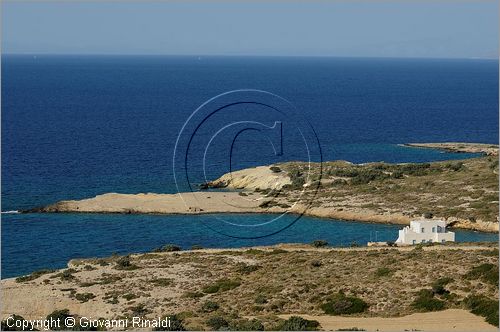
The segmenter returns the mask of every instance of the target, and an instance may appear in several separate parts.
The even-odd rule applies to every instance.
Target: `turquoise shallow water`
[[[70,259],[81,257],[102,257],[117,253],[146,252],[162,245],[172,243],[188,250],[193,245],[200,245],[207,248],[270,245],[280,243],[309,243],[314,240],[323,239],[336,246],[349,246],[353,241],[364,246],[369,240],[396,241],[397,231],[402,226],[342,221],[306,217],[302,217],[291,227],[273,236],[256,239],[237,239],[221,235],[209,229],[205,225],[214,222],[214,218],[222,218],[228,221],[239,222],[244,219],[250,223],[259,223],[272,219],[276,215],[210,215],[188,216],[130,215],[66,214],[45,215],[41,214],[17,215],[13,214],[2,220],[2,278],[20,275],[44,268],[63,268]],[[456,230],[456,241],[497,241],[499,235]],[[251,228],[242,228],[241,235],[251,235],[253,231]],[[284,216],[283,222],[290,222],[296,216]]]

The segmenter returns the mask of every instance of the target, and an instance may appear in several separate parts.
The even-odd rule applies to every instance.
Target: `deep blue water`
[[[177,135],[192,112],[211,97],[230,90],[246,88],[265,90],[287,98],[313,127],[321,147],[323,160],[343,159],[358,163],[371,161],[416,162],[464,158],[471,155],[443,153],[435,150],[403,148],[398,143],[454,141],[498,143],[498,61],[480,60],[350,59],[333,58],[157,57],[2,56],[2,211],[17,210],[46,204],[63,199],[77,199],[107,192],[175,192],[172,164],[172,156]],[[2,277],[20,274],[42,267],[61,267],[73,256],[100,256],[115,252],[143,251],[166,242],[174,242],[187,246],[196,243],[206,246],[225,246],[253,245],[252,240],[234,240],[204,231],[197,231],[200,224],[187,217],[53,215],[2,215]],[[236,139],[232,168],[240,168],[288,160],[305,160],[305,149],[297,138],[290,118],[277,115],[265,107],[247,106],[229,108],[215,116],[201,128],[190,153],[196,157],[189,166],[190,178],[194,183],[203,181],[201,161],[207,138],[226,121],[257,120],[271,127],[276,120],[283,121],[283,156],[276,157],[263,136],[247,131]],[[343,243],[356,240],[345,227],[370,227],[395,232],[394,226],[323,222],[304,217],[285,232],[262,240],[262,244],[282,242],[308,242],[322,234],[329,234],[332,243],[339,243],[332,234],[342,234]],[[227,137],[221,135],[208,150],[207,178],[216,177],[227,171]],[[483,235],[471,233],[462,239],[481,240]],[[243,220],[250,216],[234,216]]]

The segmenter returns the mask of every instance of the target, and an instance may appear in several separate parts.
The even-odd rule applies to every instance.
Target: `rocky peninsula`
[[[447,143],[413,143],[403,144],[403,146],[414,147],[427,148],[445,150],[449,152],[462,153],[479,153],[491,156],[498,156],[498,145],[493,144],[475,143],[445,142]]]
[[[46,206],[27,210],[23,212],[59,213],[63,212],[104,213],[191,214],[216,213],[296,213],[328,218],[369,222],[407,224],[411,219],[423,215],[445,219],[451,227],[490,232],[498,232],[498,146],[481,144],[445,143],[411,144],[411,145],[445,149],[460,152],[481,152],[483,156],[475,158],[443,162],[392,164],[380,162],[356,165],[345,161],[325,162],[321,164],[292,162],[246,169],[226,174],[214,181],[203,184],[201,191],[176,194],[129,194],[109,193],[87,199],[62,201]]]

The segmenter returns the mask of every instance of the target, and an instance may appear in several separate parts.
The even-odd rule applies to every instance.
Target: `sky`
[[[454,0],[434,1],[429,0],[371,1],[352,0],[348,1],[207,1],[76,1],[52,2],[15,0],[2,2],[2,53],[102,54],[207,55],[275,55],[298,56],[406,57],[457,58],[498,58],[499,1],[490,0]]]

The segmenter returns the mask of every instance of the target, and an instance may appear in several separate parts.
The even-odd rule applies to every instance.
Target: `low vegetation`
[[[392,270],[386,267],[379,267],[375,273],[376,276],[379,277],[383,277],[388,276],[392,274]]]
[[[342,161],[324,162],[321,167],[317,164],[291,162],[278,165],[289,174],[292,184],[285,186],[271,205],[289,204],[300,199],[304,202],[311,202],[313,207],[328,207],[340,211],[379,214],[396,213],[414,217],[418,217],[424,214],[438,218],[455,218],[471,222],[468,227],[474,228],[474,224],[480,221],[497,223],[498,212],[498,160],[491,156],[454,161],[426,163],[392,164],[380,162],[357,165]],[[318,192],[316,189],[316,183],[322,183]]]
[[[96,297],[95,296],[93,293],[77,293],[76,295],[75,293],[75,298],[79,301],[83,303],[84,302],[86,302]]]
[[[206,286],[202,289],[204,293],[212,294],[213,293],[224,292],[235,288],[239,286],[240,286],[241,282],[238,280],[222,279],[220,279],[213,283]]]
[[[15,278],[16,282],[25,282],[34,280],[42,276],[43,275],[55,272],[55,270],[44,269],[42,270],[36,271],[32,273],[29,275],[27,275]]]
[[[436,298],[435,297],[435,293],[431,290],[427,289],[423,289],[418,292],[416,297],[412,305],[416,310],[423,312],[437,311],[444,310],[446,306],[445,302]]]
[[[499,325],[499,303],[498,299],[494,300],[487,297],[483,295],[471,295],[466,297],[463,302],[466,308],[470,310],[473,313],[477,315],[483,316],[487,322],[498,327]]]
[[[332,315],[346,315],[350,314],[361,313],[365,311],[369,306],[366,302],[359,298],[352,296],[346,296],[343,292],[339,292],[329,298],[325,303],[321,305],[321,309],[327,314]]]
[[[328,246],[328,242],[325,240],[314,240],[311,244],[313,247],[320,248],[326,247]]]
[[[485,263],[478,266],[473,267],[466,275],[465,277],[469,279],[478,279],[490,284],[498,286],[499,280],[499,266],[491,263]]]
[[[285,331],[313,331],[318,330],[318,329],[320,325],[318,321],[314,320],[308,320],[301,317],[295,316],[293,316],[278,325],[278,330]]]
[[[174,314],[177,330],[212,330],[216,329],[237,330],[307,330],[322,329],[316,323],[305,320],[303,315],[347,315],[377,317],[398,317],[418,312],[425,312],[456,308],[467,309],[492,324],[498,324],[498,283],[494,281],[498,260],[497,244],[466,245],[424,246],[413,248],[401,248],[397,247],[344,249],[328,247],[323,241],[318,247],[309,245],[290,245],[277,247],[239,250],[234,249],[211,251],[185,251],[165,255],[151,253],[76,261],[67,269],[46,273],[28,282],[8,280],[11,284],[3,289],[6,297],[14,298],[32,290],[34,295],[39,291],[56,296],[54,308],[47,304],[48,312],[62,308],[105,306],[111,313],[102,318],[142,316],[151,318]],[[17,312],[8,307],[8,301],[4,310],[25,317],[33,317],[33,312]],[[68,311],[51,313],[60,316],[71,315]],[[137,268],[129,270],[131,264]]]
[[[167,244],[167,245],[157,248],[152,252],[170,252],[181,251],[182,249],[181,247],[174,244]]]
[[[120,270],[134,270],[139,268],[138,266],[132,263],[131,264],[131,260],[129,256],[125,256],[118,258],[116,261],[115,269]]]

